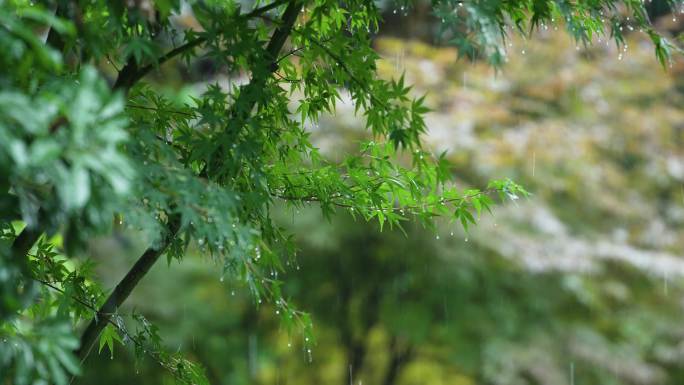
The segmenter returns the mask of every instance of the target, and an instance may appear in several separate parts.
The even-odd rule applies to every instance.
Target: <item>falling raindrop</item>
[[[468,242],[468,238],[467,237],[463,240],[466,242]]]
[[[571,362],[570,365],[570,385],[574,385],[575,381],[574,380],[574,362]]]

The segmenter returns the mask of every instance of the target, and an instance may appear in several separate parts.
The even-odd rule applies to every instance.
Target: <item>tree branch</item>
[[[144,341],[133,335],[124,327],[122,323],[116,321],[109,317],[106,323],[117,329],[118,333],[124,337],[124,341],[130,341],[138,349],[142,350],[150,357],[161,367],[168,371],[174,376],[178,376],[178,368],[171,365],[161,358],[161,352],[156,350],[150,349],[150,347],[145,345]],[[103,315],[96,307],[84,300],[76,296],[72,295],[71,298],[86,308],[93,312],[96,317],[102,317]],[[33,280],[63,295],[68,295],[63,289],[50,282],[35,278]],[[72,378],[70,383],[73,383],[75,376]]]
[[[176,217],[170,217],[168,225],[168,231],[159,248],[148,248],[142,255],[119,283],[103,305],[96,311],[96,315],[86,328],[80,339],[80,346],[76,354],[82,362],[85,360],[96,342],[99,335],[109,322],[112,316],[127,298],[138,283],[146,274],[158,259],[166,250],[171,241],[176,237],[180,227],[180,218]]]
[[[86,328],[81,338],[80,348],[77,352],[78,357],[83,361],[87,358],[99,335],[106,325],[110,314],[115,313],[118,308],[127,298],[138,283],[165,251],[171,242],[177,235],[180,228],[180,217],[170,217],[166,236],[157,249],[148,248],[126,275],[119,283],[98,311],[105,319],[94,318]],[[303,6],[301,1],[291,1],[283,14],[280,25],[274,32],[267,46],[267,51],[270,57],[269,73],[275,72],[277,65],[277,57],[292,29],[298,15]],[[258,10],[272,9],[285,2],[281,0],[277,1]],[[254,77],[249,84],[260,84],[265,80]],[[236,103],[240,103],[246,94],[241,94]],[[255,102],[251,100],[247,102],[253,106]],[[257,11],[253,11],[249,15]]]
[[[13,258],[25,260],[30,249],[37,241],[42,233],[36,229],[27,227],[17,236],[12,244],[11,249],[11,254]]]
[[[261,94],[267,80],[269,76],[276,72],[279,63],[278,58],[280,52],[287,38],[291,33],[295,22],[303,6],[303,2],[296,0],[292,0],[285,10],[280,21],[280,25],[274,32],[266,48],[266,67],[258,71],[252,70],[253,75],[249,83],[242,87],[238,98],[229,109],[228,114],[234,124],[228,124],[231,126],[242,127],[252,112],[258,100],[257,95]],[[210,169],[210,165],[205,164],[199,174],[204,177],[208,176]],[[214,158],[220,158],[220,156]]]
[[[381,100],[377,98],[373,92],[369,89],[367,84],[357,78],[351,69],[347,65],[345,61],[339,56],[337,55],[325,45],[314,37],[312,36],[306,36],[313,44],[317,46],[322,50],[339,65],[352,81],[358,85],[361,89],[365,91],[374,102],[384,108],[388,109],[388,106]]]
[[[155,63],[140,67],[132,56],[125,66],[119,71],[115,82],[113,88],[116,89],[128,90],[136,83],[155,68],[169,60],[206,42],[206,37],[197,37],[180,46],[175,48],[158,58]],[[250,19],[261,15],[286,3],[289,0],[277,0],[269,4],[255,9],[248,13],[238,16],[239,18]]]

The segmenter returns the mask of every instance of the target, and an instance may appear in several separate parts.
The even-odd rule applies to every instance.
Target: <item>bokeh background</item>
[[[525,186],[533,196],[497,207],[466,234],[458,223],[443,223],[434,231],[408,225],[404,231],[385,229],[341,213],[327,221],[316,207],[280,207],[278,217],[290,229],[299,247],[297,261],[278,277],[285,281],[285,293],[312,315],[317,342],[311,352],[305,351],[298,335],[288,335],[279,324],[274,307],[264,303],[257,306],[246,288],[222,275],[220,266],[190,253],[181,263],[159,263],[128,300],[125,311],[145,314],[157,327],[169,350],[182,352],[203,365],[213,384],[468,385],[680,384],[684,383],[684,66],[679,59],[665,70],[656,61],[652,46],[636,31],[628,36],[626,51],[597,39],[592,47],[579,46],[551,25],[527,39],[516,37],[508,43],[508,62],[500,70],[458,58],[457,51],[444,45],[434,36],[439,23],[420,2],[414,9],[396,9],[389,3],[375,45],[383,57],[378,66],[382,77],[404,76],[416,95],[426,94],[430,108],[425,145],[436,153],[446,151],[454,165],[453,174],[461,186],[484,187],[489,179],[510,177]],[[122,347],[113,354],[92,355],[80,384],[169,384],[174,382],[155,362],[137,361]],[[190,63],[169,63],[157,74],[152,83],[177,103],[184,103],[213,81],[226,86],[244,79],[245,74],[226,74],[208,59]],[[318,146],[332,159],[355,149],[368,134],[343,97],[336,115],[309,127]],[[121,277],[143,244],[125,235],[96,241],[91,247],[103,279]],[[657,21],[663,30],[679,30],[678,15],[665,14]],[[192,14],[187,10],[176,19],[179,28],[194,28]]]

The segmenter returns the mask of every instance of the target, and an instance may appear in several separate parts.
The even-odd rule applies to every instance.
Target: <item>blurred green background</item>
[[[499,206],[466,235],[457,223],[442,223],[436,231],[407,226],[404,234],[340,214],[327,221],[316,208],[281,207],[281,222],[292,231],[301,250],[286,274],[284,292],[313,317],[317,342],[311,352],[303,350],[302,338],[282,331],[273,306],[254,303],[247,289],[220,276],[221,267],[191,254],[180,264],[158,264],[134,292],[125,306],[152,319],[170,350],[178,350],[203,365],[213,384],[465,385],[474,384],[684,384],[684,258],[684,66],[678,61],[667,72],[658,66],[649,43],[631,35],[624,53],[602,42],[591,48],[580,47],[549,28],[530,41],[513,40],[508,48],[510,60],[499,73],[486,65],[457,59],[457,51],[429,42],[430,23],[420,23],[420,7],[407,16],[387,11],[387,27],[374,43],[383,56],[379,70],[386,77],[405,75],[417,95],[425,93],[433,111],[428,116],[429,133],[425,139],[435,152],[445,151],[456,166],[453,173],[461,185],[482,187],[488,179],[511,177],[534,194],[527,200]],[[123,348],[111,358],[108,352],[92,356],[80,384],[166,384],[174,381],[153,362],[137,361]],[[165,66],[156,83],[179,103],[201,91],[206,82],[239,82],[240,75],[226,76],[208,62]],[[349,103],[342,100],[335,115],[310,128],[317,144],[333,159],[368,136]],[[137,244],[122,238],[96,241],[92,247],[109,288],[125,273]],[[196,83],[180,90],[175,85],[190,77]],[[177,23],[193,23],[190,17],[180,16]]]

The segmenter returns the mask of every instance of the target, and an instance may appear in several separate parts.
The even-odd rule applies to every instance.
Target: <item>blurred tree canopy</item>
[[[401,228],[404,221],[419,222],[433,229],[435,218],[453,219],[466,228],[494,204],[491,195],[514,200],[528,193],[511,179],[489,180],[477,187],[456,185],[448,159],[421,146],[427,109],[424,96],[414,96],[403,76],[390,80],[379,75],[373,39],[382,25],[380,4],[368,1],[276,1],[251,4],[228,1],[187,2],[171,1],[106,2],[108,1],[3,1],[0,5],[1,84],[0,103],[0,382],[66,384],[81,368],[91,349],[114,351],[115,343],[130,344],[138,357],[149,357],[182,383],[208,383],[203,367],[164,347],[159,329],[141,313],[121,314],[118,309],[162,254],[169,264],[194,248],[219,266],[221,275],[248,285],[253,307],[266,301],[274,307],[280,325],[293,336],[301,332],[304,355],[310,355],[315,339],[309,314],[296,309],[283,293],[284,281],[297,261],[293,236],[274,220],[275,206],[281,202],[297,207],[315,205],[330,219],[338,209],[383,227]],[[509,34],[562,25],[579,44],[590,44],[597,34],[624,46],[623,30],[640,30],[650,38],[659,61],[666,66],[675,47],[653,28],[643,1],[516,1],[431,1],[441,37],[457,47],[459,55],[501,66],[506,60],[505,43]],[[353,299],[344,282],[329,281],[340,300],[339,314],[348,314],[348,307],[360,307],[354,320],[337,317],[341,341],[352,366],[363,367],[366,335],[382,316],[398,320],[386,334],[392,357],[383,381],[389,384],[423,339],[443,338],[427,327],[432,320],[403,320],[377,288],[391,283],[370,277]],[[343,95],[348,96],[372,137],[336,160],[323,155],[310,139],[308,125],[317,123],[323,114],[332,114]],[[95,236],[110,235],[125,244],[130,234],[145,244],[137,259],[110,293],[94,277],[88,244]],[[208,81],[198,94],[179,104],[163,90],[163,79],[154,79],[168,61],[182,60],[188,68],[205,60],[237,81]],[[414,283],[407,287],[416,309],[402,313],[419,317],[440,303]],[[416,260],[379,260],[376,267],[401,276]],[[311,297],[302,289],[294,299],[314,308],[333,297]],[[396,3],[401,12],[412,12],[412,3]],[[320,265],[316,274],[335,274]],[[314,285],[303,278],[289,284]]]

